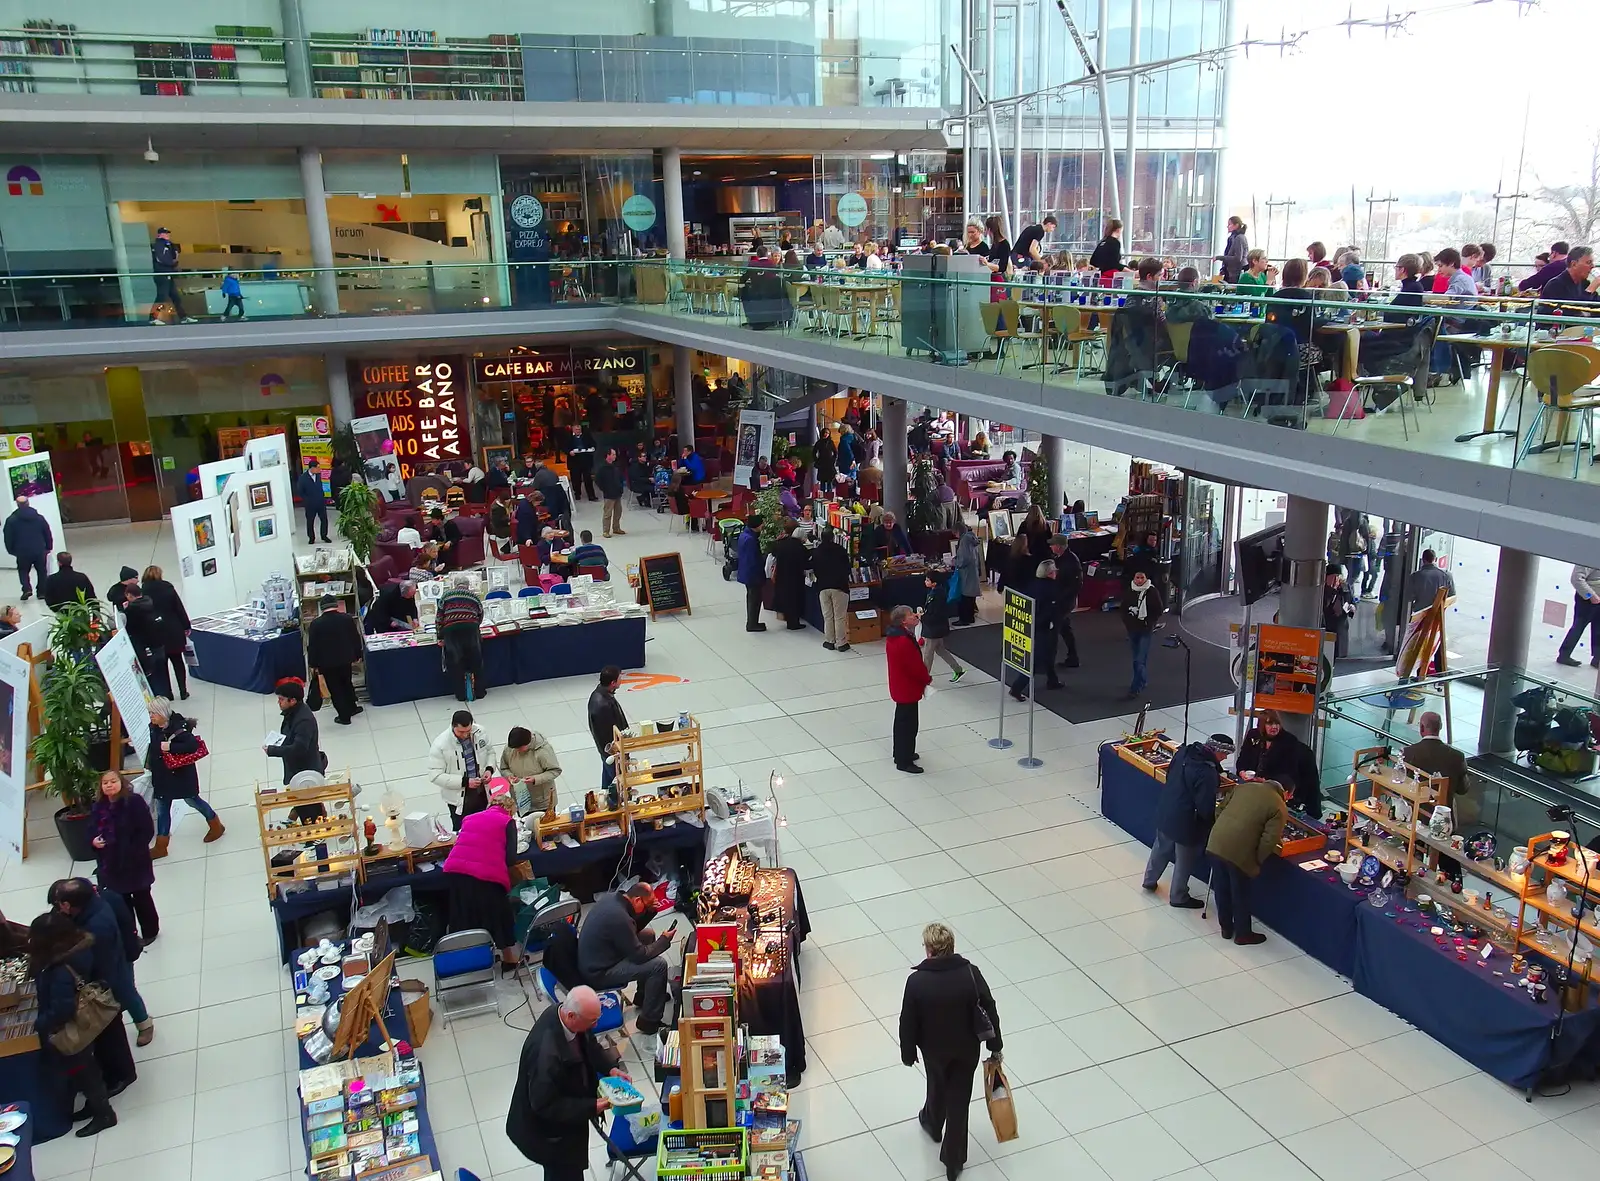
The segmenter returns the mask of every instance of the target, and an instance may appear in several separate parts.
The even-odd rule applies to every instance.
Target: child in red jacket
[[[910,607],[901,605],[891,611],[889,627],[886,632],[886,652],[890,695],[895,704],[893,732],[893,751],[895,766],[901,771],[916,774],[922,773],[915,750],[919,723],[919,703],[932,677],[923,659],[920,642],[913,633],[915,613]]]

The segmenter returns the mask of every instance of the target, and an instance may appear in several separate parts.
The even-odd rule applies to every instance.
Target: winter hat
[[[1220,758],[1233,753],[1235,746],[1233,738],[1225,733],[1215,733],[1206,738],[1205,746]]]
[[[119,581],[125,582],[131,580],[135,580],[139,577],[137,572],[132,567],[124,566],[120,569]]]

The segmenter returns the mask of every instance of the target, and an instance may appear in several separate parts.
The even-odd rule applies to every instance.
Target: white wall
[[[221,611],[240,605],[233,581],[233,562],[223,499],[208,496],[200,500],[176,505],[170,510],[175,545],[178,555],[177,580],[187,609],[193,618]],[[195,551],[192,524],[195,519],[207,516],[211,518],[216,544],[202,552]],[[208,578],[201,574],[201,562],[213,558],[217,564],[216,572]]]

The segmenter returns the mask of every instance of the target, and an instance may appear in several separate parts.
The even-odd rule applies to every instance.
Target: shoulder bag
[[[76,1007],[73,1017],[62,1027],[48,1036],[49,1044],[61,1055],[70,1057],[89,1048],[95,1040],[121,1014],[121,1008],[107,987],[97,982],[83,980],[75,970],[69,968],[76,985]]]
[[[975,971],[969,962],[969,975],[974,987],[972,1029],[975,1037],[981,1042],[985,1043],[996,1038],[996,1030],[987,1010],[982,1006],[981,993],[976,983]]]
[[[192,765],[207,756],[209,752],[204,739],[195,734],[196,749],[190,752],[181,754],[168,751],[161,751],[161,757],[165,766],[168,770],[175,770]]]

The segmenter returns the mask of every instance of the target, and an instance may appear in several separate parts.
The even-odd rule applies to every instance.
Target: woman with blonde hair
[[[935,921],[924,928],[922,935],[925,957],[907,979],[899,1022],[899,1037],[903,1064],[914,1067],[921,1055],[926,1077],[926,1100],[916,1119],[926,1134],[940,1146],[940,1158],[951,1181],[962,1172],[968,1156],[968,1115],[981,1047],[986,1046],[992,1057],[999,1059],[1003,1046],[997,1006],[983,974],[970,961],[955,952],[955,936],[947,925]]]

